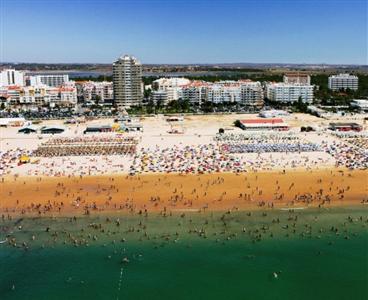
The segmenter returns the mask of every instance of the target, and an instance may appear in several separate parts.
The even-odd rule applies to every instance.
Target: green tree
[[[241,128],[241,124],[240,120],[236,120],[234,123],[234,126]]]
[[[201,110],[206,113],[213,112],[214,108],[214,106],[212,102],[208,101],[203,101],[205,102],[202,102],[201,106]]]
[[[155,112],[155,105],[153,101],[151,100],[150,99],[146,106],[146,112],[149,114],[151,114]]]
[[[307,105],[308,107],[307,103],[304,103],[302,98],[301,95],[298,99],[298,100],[293,106],[298,110],[296,111],[306,113],[307,111]]]
[[[148,99],[150,96],[152,92],[153,91],[149,88],[147,89],[145,89],[144,92],[144,98]]]
[[[191,104],[190,104],[189,100],[185,100],[183,101],[179,101],[181,105],[182,112],[190,112],[191,108]]]

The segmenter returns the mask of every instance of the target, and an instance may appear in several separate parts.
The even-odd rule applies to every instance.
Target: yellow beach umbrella
[[[21,163],[29,163],[30,161],[30,157],[26,155],[22,155],[19,160]]]

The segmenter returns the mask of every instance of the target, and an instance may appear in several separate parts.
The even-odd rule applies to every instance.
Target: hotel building
[[[211,102],[216,104],[220,103],[229,102],[242,104],[247,106],[260,107],[263,105],[263,90],[260,82],[255,82],[248,80],[242,80],[238,81],[220,81],[215,83],[211,83],[202,81],[194,81],[182,87],[180,93],[180,97],[184,100],[188,100],[192,103],[200,104],[205,101]]]
[[[337,75],[333,75],[328,78],[328,88],[332,90],[349,89],[353,90],[357,90],[358,88],[358,77],[353,75],[347,74],[341,74]]]
[[[129,108],[132,106],[137,106],[141,104],[143,99],[142,78],[142,66],[140,62],[133,56],[127,55],[120,57],[117,61],[113,63],[113,82],[114,98],[114,102],[118,108]]]
[[[32,86],[36,86],[42,84],[52,87],[57,87],[61,86],[69,81],[69,75],[65,74],[56,74],[54,75],[34,75],[30,76],[30,85]]]

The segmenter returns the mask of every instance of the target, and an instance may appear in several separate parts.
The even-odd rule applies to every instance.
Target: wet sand
[[[62,177],[58,178],[40,177],[5,177],[0,184],[0,213],[32,215],[69,215],[92,214],[107,212],[131,212],[145,214],[152,212],[159,212],[166,214],[173,212],[186,212],[202,210],[211,211],[244,210],[263,208],[286,208],[354,205],[368,202],[367,196],[367,185],[368,179],[367,172],[358,170],[351,171],[340,169],[331,170],[295,171],[261,172],[236,174],[232,173],[189,175],[167,174],[149,174],[133,176],[120,175],[108,176]]]

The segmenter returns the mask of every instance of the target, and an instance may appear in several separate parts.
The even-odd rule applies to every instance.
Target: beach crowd
[[[341,141],[335,141],[331,144],[325,143],[323,145],[324,150],[332,156],[333,156],[336,161],[336,166],[340,167],[342,166],[346,167],[350,169],[368,169],[368,153],[367,149],[364,149],[348,143]]]
[[[0,152],[0,175],[11,174],[21,174],[31,176],[44,176],[97,175],[123,173],[133,174],[148,173],[208,173],[262,171],[290,169],[306,169],[326,167],[346,167],[350,169],[368,169],[367,135],[362,134],[334,133],[334,138],[327,139],[317,143],[308,140],[294,133],[274,132],[260,133],[242,133],[218,134],[213,138],[214,142],[195,145],[187,145],[180,143],[167,147],[161,145],[149,146],[138,148],[139,140],[135,137],[118,135],[102,136],[64,137],[52,138],[42,144],[34,152],[19,148]],[[19,164],[19,158],[23,155],[31,157],[31,164],[17,168]]]
[[[28,151],[24,149],[18,148],[6,151],[4,151],[0,150],[0,176],[6,175],[9,171],[15,167],[19,161],[20,160],[18,159],[24,155],[30,155],[32,151]]]
[[[178,173],[198,173],[221,172],[244,172],[245,168],[240,159],[222,152],[216,144],[208,144],[207,145],[189,146],[181,146],[175,145],[171,147],[163,148],[157,146],[153,149],[149,148],[149,149],[142,148],[134,158],[133,163],[130,170],[132,174],[144,172],[162,172],[169,173],[173,172]]]

